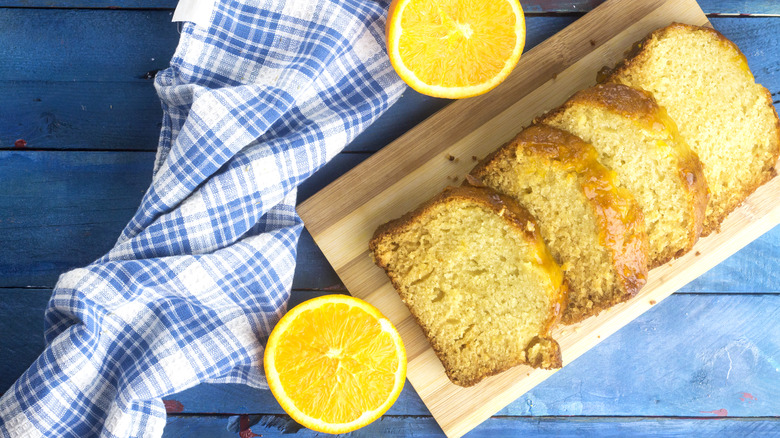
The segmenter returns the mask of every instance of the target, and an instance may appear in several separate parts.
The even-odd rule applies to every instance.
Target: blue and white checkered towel
[[[61,275],[45,314],[47,349],[0,400],[0,436],[49,437],[146,437],[162,435],[166,414],[161,397],[206,382],[230,382],[266,387],[262,367],[263,342],[285,309],[294,272],[296,247],[302,224],[295,212],[296,186],[333,157],[396,100],[405,87],[392,70],[384,50],[384,19],[387,4],[376,0],[238,1],[218,1],[207,29],[187,22],[170,68],[158,73],[155,84],[163,103],[164,119],[152,183],[139,209],[110,252],[87,267]]]

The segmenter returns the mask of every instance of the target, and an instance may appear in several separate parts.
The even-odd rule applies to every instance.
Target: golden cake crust
[[[701,234],[707,205],[709,198],[709,190],[698,155],[692,151],[679,133],[675,122],[669,116],[664,108],[659,105],[650,93],[621,84],[613,83],[603,83],[577,92],[561,106],[536,119],[534,123],[545,123],[556,118],[575,105],[585,105],[602,108],[608,111],[618,114],[639,124],[649,131],[656,130],[667,130],[675,141],[669,144],[678,162],[677,175],[682,185],[687,190],[688,214],[691,219],[687,224],[688,236],[684,247],[676,251],[663,254],[660,258],[650,261],[649,268],[657,267],[688,252],[696,242]]]
[[[625,58],[613,68],[604,67],[598,74],[596,79],[600,82],[621,82],[620,77],[639,68],[653,56],[648,48],[669,34],[676,32],[701,33],[713,38],[736,53],[745,69],[749,71],[747,60],[742,51],[731,41],[718,31],[709,27],[691,25],[680,23],[672,23],[671,25],[658,29],[633,45]],[[763,86],[762,89],[764,104],[774,116],[774,134],[771,140],[772,148],[769,158],[764,162],[761,171],[756,173],[751,182],[736,190],[737,202],[733,202],[727,205],[721,205],[719,214],[708,214],[705,218],[701,235],[703,237],[720,230],[720,225],[727,215],[735,209],[751,194],[759,187],[777,175],[776,168],[780,151],[780,120],[773,104],[771,93]]]
[[[369,243],[369,250],[375,263],[385,271],[394,287],[427,338],[444,367],[446,375],[455,384],[466,387],[474,385],[486,377],[497,374],[517,365],[525,363],[537,368],[553,369],[562,367],[562,359],[559,345],[551,336],[550,331],[560,319],[567,305],[568,286],[559,267],[550,254],[542,238],[534,217],[512,199],[485,187],[479,187],[466,184],[459,187],[448,186],[439,194],[397,219],[388,222],[378,227]],[[440,204],[454,202],[459,200],[466,200],[490,210],[523,234],[524,238],[536,247],[537,261],[551,276],[553,284],[560,284],[560,287],[549,290],[548,298],[551,304],[544,328],[527,346],[527,361],[499,366],[488,363],[482,365],[479,373],[474,374],[465,373],[457,367],[442,348],[434,340],[434,335],[404,292],[404,287],[392,273],[390,267],[378,254],[382,240],[396,235],[415,223],[419,219],[430,213],[431,209]],[[542,344],[545,350],[540,354],[534,347]]]
[[[646,282],[648,269],[648,244],[643,215],[629,191],[616,187],[614,174],[598,162],[596,149],[576,136],[548,125],[532,125],[522,131],[512,140],[485,158],[472,170],[471,175],[482,181],[487,174],[496,171],[500,162],[509,161],[513,162],[518,154],[528,154],[546,159],[551,165],[560,167],[577,174],[583,192],[596,216],[600,235],[599,240],[610,252],[614,273],[620,283],[620,290],[612,291],[612,298],[601,302],[594,302],[592,307],[585,309],[571,307],[572,299],[561,320],[568,324],[575,323],[634,296]],[[570,281],[570,297],[579,291],[572,290]]]
[[[512,214],[503,217],[511,222],[519,229],[523,231],[527,239],[532,240],[536,239],[537,231],[528,229],[526,225],[530,222],[535,223],[535,218],[527,211],[510,198],[500,194],[486,187],[481,187],[466,184],[461,186],[448,186],[441,192],[411,211],[398,218],[381,225],[376,229],[368,247],[372,252],[377,249],[376,245],[379,238],[385,235],[396,233],[408,226],[418,217],[427,212],[435,205],[457,199],[465,199],[479,204],[499,214],[508,211]]]

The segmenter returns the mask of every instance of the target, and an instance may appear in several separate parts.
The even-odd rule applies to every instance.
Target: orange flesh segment
[[[516,18],[509,3],[501,1],[492,2],[452,1],[431,2],[427,0],[412,0],[406,5],[401,22],[402,32],[398,45],[400,54],[406,67],[413,72],[423,83],[448,87],[455,87],[486,82],[503,70],[517,43]]]
[[[382,328],[378,320],[361,309],[341,303],[332,303],[301,313],[290,326],[276,348],[275,360],[281,383],[287,395],[299,410],[312,417],[330,423],[347,423],[358,419],[365,412],[376,410],[386,401],[394,388],[399,361],[396,346],[391,337]]]

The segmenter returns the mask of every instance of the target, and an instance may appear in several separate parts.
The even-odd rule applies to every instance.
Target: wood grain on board
[[[407,347],[409,380],[445,433],[451,437],[459,437],[553,374],[549,371],[518,367],[489,378],[470,388],[458,387],[449,381],[429,344],[381,270],[374,266],[367,252],[368,241],[378,225],[403,214],[437,193],[447,185],[457,185],[479,159],[505,142],[536,116],[559,105],[574,92],[595,83],[596,73],[601,67],[614,65],[631,45],[651,31],[675,21],[698,25],[709,25],[706,17],[694,0],[647,1],[611,0],[524,55],[513,74],[494,91],[477,98],[457,101],[434,115],[353,169],[299,206],[298,210],[307,228],[352,295],[363,298],[377,306],[398,328]],[[780,222],[780,208],[775,204],[780,192],[780,179],[775,179],[760,189],[724,223],[722,232],[703,240],[686,256],[652,271],[648,283],[636,298],[576,325],[557,329],[555,335],[561,345],[565,365],[669,295]]]

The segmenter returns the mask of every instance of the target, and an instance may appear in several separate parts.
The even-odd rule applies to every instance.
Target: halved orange
[[[270,335],[264,355],[265,372],[271,391],[284,410],[298,423],[313,430],[332,434],[345,433],[367,425],[385,413],[398,397],[403,387],[406,374],[406,354],[402,340],[393,325],[374,307],[362,300],[344,295],[327,295],[309,300],[290,310],[279,322]]]
[[[391,62],[399,76],[411,87],[421,93],[437,97],[454,98],[470,97],[485,93],[495,87],[507,77],[518,62],[524,46],[526,31],[523,10],[518,0],[394,0],[390,5],[386,27],[387,46]]]

